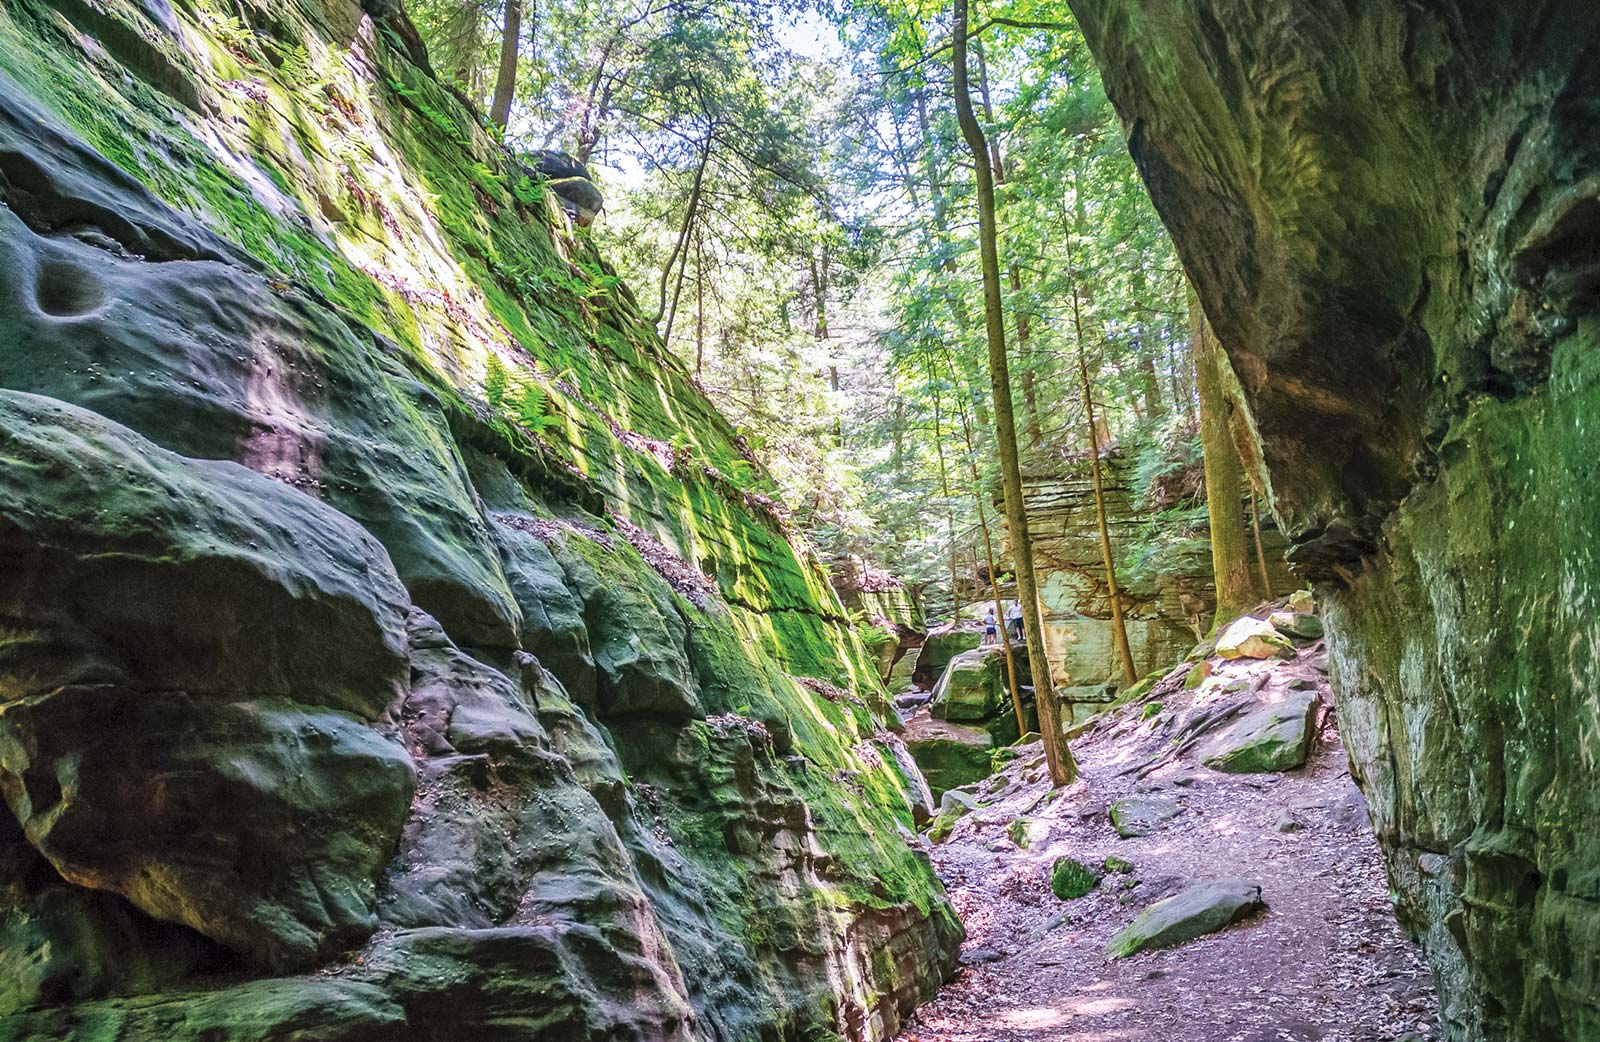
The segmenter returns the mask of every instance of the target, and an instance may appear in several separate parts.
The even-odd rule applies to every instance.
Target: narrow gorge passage
[[[1144,697],[1096,721],[1073,745],[1083,773],[1075,785],[1054,791],[1043,778],[1037,743],[1018,747],[1018,757],[964,797],[974,805],[932,849],[933,862],[967,928],[960,971],[899,1035],[900,1042],[1377,1042],[1436,1037],[1437,1003],[1422,954],[1399,928],[1364,800],[1349,775],[1327,680],[1325,650],[1311,644],[1291,660],[1208,660],[1218,668],[1194,690],[1182,688],[1187,665]],[[1244,690],[1269,703],[1301,689],[1315,693],[1329,709],[1317,722],[1306,763],[1285,773],[1231,774],[1201,765],[1196,747],[1173,756],[1172,735],[1209,713],[1213,735],[1229,721],[1224,711]],[[1258,884],[1265,907],[1226,929],[1175,947],[1111,960],[1106,947],[1148,905],[1217,879]],[[1109,813],[1124,802],[1169,805],[1175,815],[1138,835],[1121,836]],[[1064,858],[1083,866],[1096,878],[1084,895],[1064,898],[1052,890],[1053,870]]]
[[[1583,0],[0,0],[0,1042],[1600,1042],[1600,1]]]

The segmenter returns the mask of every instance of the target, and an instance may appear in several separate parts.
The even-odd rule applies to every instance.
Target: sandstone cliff
[[[1586,0],[1457,3],[1072,0],[1127,130],[1128,142],[1241,383],[1293,561],[1322,587],[1343,733],[1373,810],[1404,920],[1422,937],[1439,981],[1448,1038],[1575,1042],[1600,1037],[1600,700],[1600,479],[1600,267],[1600,7]]]
[[[513,162],[430,72],[408,25],[347,0],[8,0],[0,6],[0,897],[0,1039],[879,1039],[950,970],[960,929],[928,864],[900,839],[919,780],[906,776],[876,670],[816,561],[796,550],[773,508],[734,478],[750,470],[736,437],[659,344],[628,292],[566,219],[536,173]]]

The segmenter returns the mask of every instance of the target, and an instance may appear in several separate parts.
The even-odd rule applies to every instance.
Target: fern
[[[484,384],[485,398],[492,409],[498,410],[502,408],[509,385],[509,376],[498,356],[491,354],[487,363]]]
[[[531,382],[524,382],[521,387],[516,406],[516,416],[519,423],[536,432],[544,429],[548,422],[545,412],[547,401],[547,395],[539,385]]]

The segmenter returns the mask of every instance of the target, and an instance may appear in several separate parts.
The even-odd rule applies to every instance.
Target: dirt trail
[[[1424,962],[1393,919],[1381,860],[1330,713],[1305,767],[1283,774],[1233,775],[1198,766],[1191,752],[1145,773],[1153,758],[1170,760],[1172,716],[1254,692],[1269,699],[1295,681],[1316,683],[1331,704],[1315,646],[1291,661],[1217,663],[1217,673],[1196,691],[1164,691],[1162,711],[1144,721],[1142,705],[1128,706],[1073,743],[1082,767],[1082,780],[1051,799],[1034,745],[994,781],[1005,795],[969,813],[931,856],[968,928],[961,972],[912,1021],[900,1042],[1371,1042],[1434,1037],[1437,1007]],[[1232,876],[1260,883],[1269,910],[1252,920],[1173,949],[1108,962],[1104,945],[1145,906],[1197,882]],[[1134,793],[1175,799],[1183,813],[1145,837],[1120,839],[1107,819],[1111,802]],[[1062,902],[1049,889],[1050,865],[1062,854],[1098,865],[1109,854],[1133,863],[1131,874],[1108,874],[1087,897]],[[1020,816],[1032,818],[1038,838],[1024,851],[1005,835],[1006,826]]]

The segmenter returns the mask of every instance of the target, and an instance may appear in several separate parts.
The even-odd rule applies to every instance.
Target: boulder
[[[944,792],[981,780],[991,774],[992,737],[982,728],[931,719],[926,710],[919,710],[906,724],[905,743],[924,775],[935,799],[941,798]]]
[[[1003,651],[995,646],[960,652],[951,658],[933,694],[930,707],[934,717],[951,721],[974,723],[984,721],[997,714],[1009,699]]]
[[[951,659],[962,652],[978,648],[983,638],[982,628],[963,628],[947,626],[930,630],[916,655],[912,678],[919,687],[931,689],[938,683]]]
[[[1130,796],[1118,800],[1110,806],[1109,815],[1111,823],[1119,835],[1124,838],[1132,838],[1146,835],[1181,814],[1181,807],[1176,801],[1154,796]]]
[[[1309,614],[1315,612],[1315,605],[1313,593],[1309,590],[1304,589],[1293,592],[1286,600],[1287,610],[1294,613]]]
[[[30,842],[68,882],[122,895],[148,915],[185,925],[260,964],[280,969],[300,965],[366,936],[375,926],[376,884],[406,818],[415,781],[407,750],[363,722],[383,714],[408,681],[408,653],[401,634],[407,598],[378,543],[332,507],[232,463],[185,459],[96,414],[34,395],[0,390],[0,625],[29,639],[0,642],[0,790]]]
[[[1309,641],[1321,638],[1324,632],[1320,618],[1313,614],[1287,611],[1270,613],[1268,621],[1279,633],[1290,638]]]
[[[1286,693],[1283,701],[1264,706],[1248,714],[1211,739],[1200,753],[1201,760],[1207,767],[1231,773],[1260,773],[1284,771],[1299,767],[1306,761],[1314,731],[1314,720],[1321,698],[1316,692],[1292,691]]]
[[[534,154],[534,170],[543,178],[570,218],[580,227],[590,226],[603,207],[603,196],[594,183],[589,168],[566,153],[554,150],[544,150]]]
[[[1259,884],[1242,880],[1232,879],[1199,884],[1145,908],[1128,927],[1115,936],[1105,949],[1109,958],[1124,958],[1142,951],[1176,946],[1243,920],[1266,908]]]
[[[1293,656],[1293,647],[1291,642],[1278,632],[1271,623],[1251,616],[1241,616],[1229,625],[1217,639],[1216,654],[1225,659],[1252,658],[1261,659]]]
[[[404,748],[346,714],[310,709],[284,699],[227,703],[174,692],[142,692],[101,686],[63,688],[45,697],[9,704],[0,716],[0,786],[30,841],[68,882],[121,894],[149,915],[183,924],[264,966],[279,969],[301,966],[365,938],[376,927],[377,882],[397,843],[414,789],[413,765]]]
[[[1083,897],[1093,890],[1099,883],[1100,873],[1076,858],[1064,856],[1056,859],[1051,867],[1051,890],[1058,898],[1064,900],[1071,900]]]

